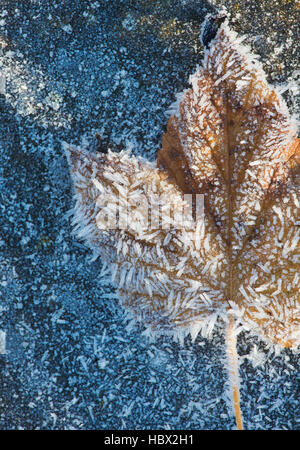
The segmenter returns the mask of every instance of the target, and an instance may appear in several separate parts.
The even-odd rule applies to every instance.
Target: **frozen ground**
[[[96,130],[116,150],[127,147],[154,160],[167,121],[164,112],[175,97],[175,93],[187,86],[188,75],[201,60],[202,50],[198,38],[200,26],[207,11],[225,4],[231,15],[233,28],[247,35],[247,41],[260,56],[271,82],[290,85],[286,94],[290,108],[299,112],[299,100],[295,82],[299,76],[297,22],[299,25],[299,2],[292,0],[240,0],[212,1],[166,0],[157,1],[101,0],[96,1],[76,0],[2,0],[0,7],[0,211],[0,425],[2,429],[231,429],[235,425],[226,403],[226,374],[222,361],[224,356],[222,327],[217,328],[210,342],[199,338],[194,345],[188,339],[182,348],[165,337],[151,343],[143,335],[142,325],[130,332],[113,289],[100,275],[101,261],[89,263],[90,252],[72,237],[69,221],[64,217],[72,204],[70,180],[61,140],[87,145]],[[242,403],[246,427],[252,429],[299,429],[299,370],[297,356],[287,349],[278,356],[268,352],[262,343],[246,334],[239,337],[239,351],[241,355]]]

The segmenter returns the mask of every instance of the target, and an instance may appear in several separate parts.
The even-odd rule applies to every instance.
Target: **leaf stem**
[[[239,379],[239,362],[237,350],[237,342],[235,328],[234,317],[231,315],[228,322],[226,332],[226,351],[227,355],[228,369],[229,381],[231,390],[231,394],[235,416],[237,428],[239,430],[243,430],[243,424],[242,415],[240,407]]]

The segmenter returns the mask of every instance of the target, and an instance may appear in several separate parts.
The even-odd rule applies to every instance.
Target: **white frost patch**
[[[256,345],[255,344],[249,355],[245,356],[252,364],[254,368],[261,366],[263,366],[266,361],[267,358],[265,353],[259,351]]]
[[[6,332],[5,332],[1,330],[0,331],[0,354],[5,354],[6,352]]]

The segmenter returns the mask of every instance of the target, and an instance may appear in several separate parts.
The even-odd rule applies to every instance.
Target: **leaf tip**
[[[207,15],[202,25],[200,37],[200,40],[202,44],[205,48],[208,48],[210,44],[215,38],[218,31],[220,27],[224,22],[227,18],[227,14],[223,11],[222,12],[216,15],[212,15],[212,14]]]

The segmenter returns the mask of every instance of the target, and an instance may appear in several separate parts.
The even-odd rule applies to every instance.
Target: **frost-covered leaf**
[[[167,133],[163,137],[161,150],[158,155],[158,170],[147,162],[124,153],[93,154],[69,148],[77,201],[75,216],[79,237],[86,238],[93,250],[111,264],[114,277],[125,305],[153,327],[190,332],[195,336],[201,328],[204,333],[210,331],[218,315],[226,315],[235,304],[234,310],[248,327],[263,337],[285,346],[295,346],[299,340],[299,176],[299,147],[295,143],[295,126],[283,100],[267,82],[259,64],[225,23],[221,27],[206,53],[203,64],[190,79],[192,88],[182,94],[169,121]],[[182,194],[204,194],[204,217],[193,230],[186,229],[176,222],[185,203]],[[169,229],[150,221],[158,210],[158,205],[173,212]],[[116,220],[116,210],[121,220],[122,226]]]
[[[169,332],[181,337],[189,333],[194,339],[199,331],[209,336],[219,315],[229,324],[227,339],[232,345],[228,352],[229,364],[236,366],[234,323],[233,319],[267,341],[286,347],[296,347],[300,340],[299,296],[300,280],[300,227],[299,171],[300,152],[295,123],[279,93],[268,84],[260,65],[225,21],[213,35],[204,32],[206,50],[203,64],[190,78],[191,88],[182,93],[170,110],[171,115],[158,157],[156,167],[144,160],[125,153],[92,154],[66,145],[74,182],[76,203],[74,217],[77,235],[86,240],[97,256],[111,266],[113,278],[125,306],[152,329]],[[204,215],[197,214],[198,198],[204,198]],[[188,222],[182,219],[182,211],[190,211]],[[232,396],[238,404],[238,392]],[[187,194],[195,202],[189,204]]]

